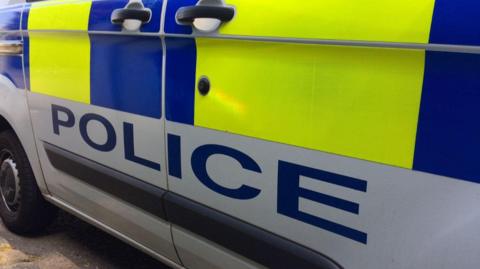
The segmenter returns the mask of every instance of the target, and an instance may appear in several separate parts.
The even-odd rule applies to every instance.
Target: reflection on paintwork
[[[197,39],[197,81],[201,75],[208,75],[211,82],[210,94],[204,97],[195,91],[195,126],[199,126],[338,154],[408,168],[412,167],[415,138],[422,86],[425,52],[418,50],[404,50],[354,47],[343,47],[210,39]]]
[[[4,31],[8,31],[19,30],[20,28],[20,17],[22,9],[22,5],[11,5],[13,6],[3,7],[0,10],[0,32]]]
[[[244,115],[245,109],[245,105],[241,102],[233,97],[229,95],[220,89],[215,92],[210,93],[208,96],[215,100],[211,100],[216,103],[213,105],[221,106],[225,109],[230,111],[232,114],[236,114],[238,116],[236,117],[241,117],[243,113]]]

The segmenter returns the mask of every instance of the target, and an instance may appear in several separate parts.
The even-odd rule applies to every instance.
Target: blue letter
[[[358,214],[359,204],[352,202],[299,187],[300,176],[303,176],[341,186],[359,191],[366,192],[367,185],[366,181],[336,174],[279,160],[278,177],[278,193],[277,202],[278,206],[277,211],[279,213],[331,232],[365,244],[367,243],[367,234],[331,221],[299,211],[299,198],[303,198],[337,208],[351,213]]]
[[[191,163],[193,171],[198,179],[206,186],[214,191],[226,196],[237,199],[244,200],[251,199],[257,196],[260,192],[260,190],[244,185],[237,189],[232,189],[221,186],[212,180],[208,174],[206,164],[209,157],[215,154],[219,154],[228,156],[238,161],[244,169],[255,172],[261,173],[261,169],[255,161],[247,155],[235,149],[219,145],[204,145],[197,148],[192,154]]]
[[[53,104],[52,105],[52,114],[53,130],[55,134],[59,135],[59,126],[63,126],[69,128],[73,127],[75,123],[75,119],[74,115],[72,111],[65,107]],[[59,113],[60,111],[64,113],[67,117],[67,119],[63,121],[59,119],[58,111]]]
[[[111,151],[115,148],[116,144],[116,134],[114,128],[110,122],[105,118],[99,115],[91,113],[88,113],[81,117],[79,125],[80,129],[80,133],[85,142],[94,149],[105,152]],[[98,144],[91,140],[87,132],[87,125],[92,119],[99,122],[105,127],[107,134],[107,141],[103,144]]]
[[[124,122],[123,126],[124,132],[124,149],[125,157],[126,159],[139,164],[143,165],[152,169],[160,171],[161,168],[159,164],[149,160],[139,157],[135,155],[134,143],[134,139],[133,124],[125,122]]]
[[[168,165],[169,175],[182,179],[181,151],[181,141],[180,136],[175,135],[171,134],[168,134],[167,145],[168,143]]]

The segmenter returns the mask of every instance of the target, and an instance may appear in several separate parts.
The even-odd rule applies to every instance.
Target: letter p
[[[53,132],[58,135],[60,134],[60,126],[63,126],[69,128],[73,127],[75,123],[75,117],[72,111],[69,109],[65,107],[53,104],[52,105],[52,114]],[[62,117],[60,117],[60,112],[62,115]]]

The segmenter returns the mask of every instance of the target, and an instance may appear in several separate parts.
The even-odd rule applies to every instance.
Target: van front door
[[[63,0],[36,2],[28,5],[23,15],[22,27],[25,32],[25,72],[29,91],[28,95],[38,150],[49,190],[56,202],[61,203],[128,241],[154,255],[161,255],[172,261],[178,262],[171,239],[170,226],[166,221],[161,199],[167,188],[164,145],[164,123],[162,109],[162,61],[163,53],[160,35],[160,29],[163,0],[129,1],[115,1]]]

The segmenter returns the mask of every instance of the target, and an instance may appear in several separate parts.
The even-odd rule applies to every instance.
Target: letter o
[[[107,152],[111,151],[115,148],[116,144],[116,135],[115,130],[112,124],[105,118],[97,114],[89,113],[82,116],[79,123],[80,133],[84,141],[90,146],[95,149],[103,152]],[[107,141],[103,144],[98,144],[91,139],[88,134],[87,129],[87,125],[91,120],[99,122],[104,126],[107,133]]]

